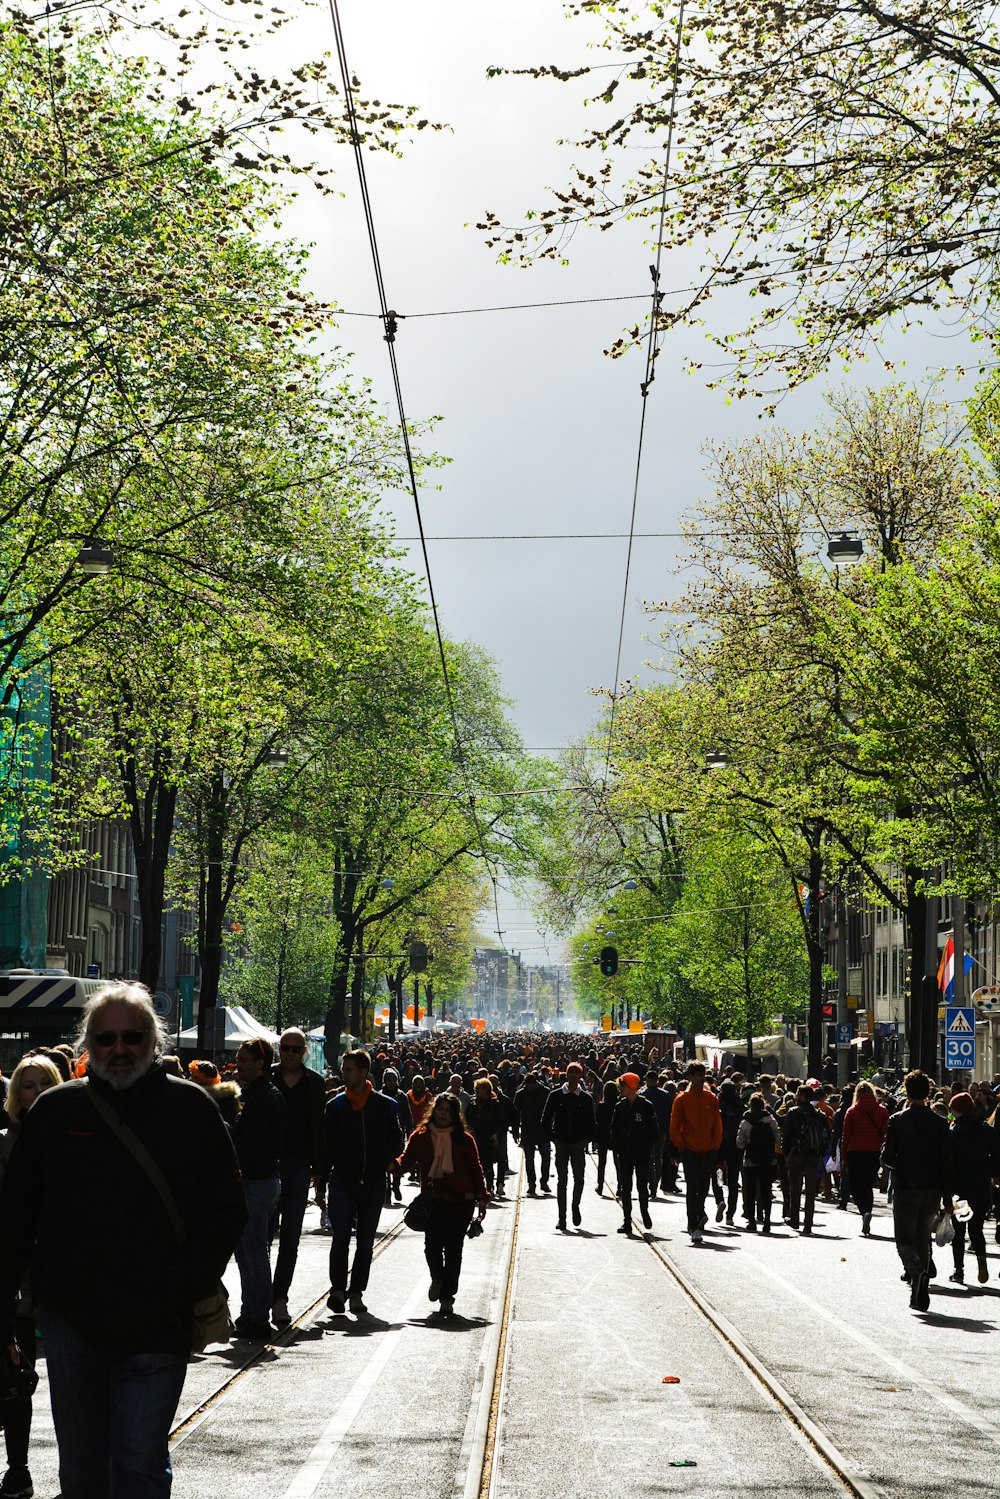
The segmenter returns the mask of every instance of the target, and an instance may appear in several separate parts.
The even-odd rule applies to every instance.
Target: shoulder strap
[[[184,1226],[175,1198],[161,1169],[133,1130],[121,1120],[111,1105],[94,1090],[88,1080],[84,1081],[84,1094],[107,1125],[144,1171],[163,1203],[178,1245],[183,1244],[186,1236]]]

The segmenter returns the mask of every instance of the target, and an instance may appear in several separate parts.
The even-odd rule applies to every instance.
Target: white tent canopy
[[[769,1059],[775,1063],[773,1071],[804,1078],[807,1074],[807,1063],[808,1055],[806,1049],[783,1035],[769,1035],[752,1038],[754,1060]],[[747,1047],[746,1038],[720,1039],[710,1035],[696,1035],[696,1055],[710,1066],[723,1066],[722,1058],[724,1054],[731,1057],[737,1055],[745,1056]]]
[[[270,1042],[276,1048],[279,1040],[276,1034],[254,1018],[246,1009],[240,1006],[232,1006],[225,1009],[225,1050],[236,1050],[245,1041],[261,1038]],[[198,1046],[198,1028],[195,1026],[180,1033],[178,1047],[189,1050],[196,1050]]]

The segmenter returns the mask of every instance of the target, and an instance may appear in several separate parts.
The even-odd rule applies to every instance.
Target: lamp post
[[[114,565],[116,559],[113,551],[97,538],[88,538],[81,547],[76,560],[81,571],[88,577],[99,576],[108,573]]]
[[[848,905],[843,880],[838,883],[836,916],[837,936],[836,958],[837,976],[837,1026],[849,1023],[850,1013],[847,1005],[848,989],[848,969],[850,958],[848,939]],[[846,531],[842,531],[829,538],[826,553],[828,558],[834,565],[834,579],[836,591],[840,590],[840,564],[859,561],[864,553],[863,539]],[[843,1085],[850,1069],[851,1053],[842,1051],[838,1042],[837,1055],[838,1082]],[[834,667],[834,701],[836,712],[840,709],[839,670]],[[810,1010],[810,1038],[814,1021]],[[810,1047],[811,1058],[814,1049]]]

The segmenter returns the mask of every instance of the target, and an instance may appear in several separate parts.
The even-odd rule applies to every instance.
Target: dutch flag
[[[943,1002],[946,1006],[953,1004],[954,992],[954,941],[950,935],[943,951],[937,974],[938,987],[943,996]],[[964,958],[964,971],[966,975],[971,971],[974,965],[974,959],[966,952]]]

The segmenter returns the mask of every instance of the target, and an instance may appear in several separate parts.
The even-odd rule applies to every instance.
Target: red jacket
[[[862,1093],[845,1114],[841,1142],[841,1151],[843,1156],[850,1152],[880,1152],[885,1139],[889,1116],[887,1108],[878,1102],[873,1094]]]
[[[434,1182],[434,1200],[486,1202],[489,1197],[475,1140],[470,1133],[463,1133],[452,1138],[453,1172]],[[397,1174],[417,1168],[422,1189],[426,1187],[434,1153],[433,1141],[428,1127],[422,1126],[411,1134],[405,1151],[391,1169]]]

